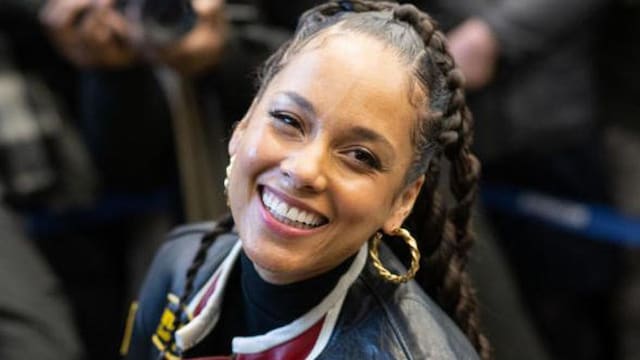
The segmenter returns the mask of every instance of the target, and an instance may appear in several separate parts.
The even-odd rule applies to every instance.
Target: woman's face
[[[313,40],[276,75],[235,130],[229,146],[230,153],[235,159],[230,175],[229,196],[231,209],[246,253],[266,281],[282,284],[306,279],[332,269],[352,255],[379,229],[390,231],[400,226],[411,208],[424,178],[407,185],[405,178],[413,153],[410,135],[417,115],[409,100],[409,76],[406,68],[392,51],[377,40],[364,35],[349,33],[330,33]]]

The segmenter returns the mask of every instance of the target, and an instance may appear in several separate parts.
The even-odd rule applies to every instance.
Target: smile
[[[288,203],[270,191],[264,186],[261,198],[265,208],[278,221],[289,226],[301,229],[312,229],[321,226],[329,221],[323,216],[307,210],[303,210]]]

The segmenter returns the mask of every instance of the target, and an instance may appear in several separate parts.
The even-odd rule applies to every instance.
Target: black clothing
[[[380,359],[478,359],[477,355],[464,335],[413,280],[400,286],[383,281],[368,260],[366,244],[364,245],[330,294],[311,310],[291,323],[260,336],[233,339],[234,356],[238,358],[280,359],[286,358],[341,359],[373,358]],[[175,306],[174,298],[182,291],[187,269],[202,237],[215,226],[209,223],[180,228],[175,231],[157,255],[142,291],[127,359],[156,359],[163,344],[158,339],[166,335],[162,313]],[[195,291],[188,302],[187,313],[182,317],[186,324],[176,332],[177,343],[191,356],[191,349],[215,327],[220,311],[216,304],[227,289],[230,269],[240,250],[237,235],[230,232],[217,238],[207,253],[207,257],[195,278]],[[386,247],[380,247],[381,261],[393,272],[404,272],[404,268]]]
[[[274,285],[263,280],[256,271],[252,263],[242,251],[239,260],[234,267],[229,278],[220,319],[214,330],[199,344],[193,349],[189,351],[190,356],[195,357],[210,354],[232,354],[231,345],[233,336],[255,336],[286,325],[300,317],[321,301],[335,286],[341,275],[347,270],[353,259],[349,259],[331,271],[313,278],[286,285]]]

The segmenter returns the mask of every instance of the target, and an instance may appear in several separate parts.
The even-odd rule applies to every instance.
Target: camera
[[[144,39],[155,45],[162,46],[173,42],[179,39],[192,29],[195,25],[197,16],[191,4],[191,0],[117,0],[116,7],[124,13],[138,25]]]
[[[179,39],[192,29],[195,25],[197,17],[190,0],[116,0],[113,6],[135,23],[145,40],[150,42],[155,45],[161,46],[166,45]],[[35,16],[45,3],[45,0],[18,0],[14,3],[20,8]],[[75,22],[80,24],[86,12],[82,12],[76,15]]]

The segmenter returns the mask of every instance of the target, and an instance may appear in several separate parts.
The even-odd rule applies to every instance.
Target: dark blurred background
[[[228,135],[234,122],[241,119],[254,94],[255,68],[289,36],[301,12],[320,1],[249,0],[243,1],[194,1],[141,0],[130,3],[105,0],[0,0],[0,285],[0,359],[117,359],[129,309],[154,253],[169,229],[180,223],[211,219],[225,212],[222,184]],[[478,236],[471,267],[482,305],[485,328],[494,346],[497,359],[640,359],[640,140],[640,2],[633,0],[429,0],[410,2],[432,14],[449,37],[449,48],[467,78],[468,100],[475,117],[476,149],[483,163],[482,194],[475,225]]]

